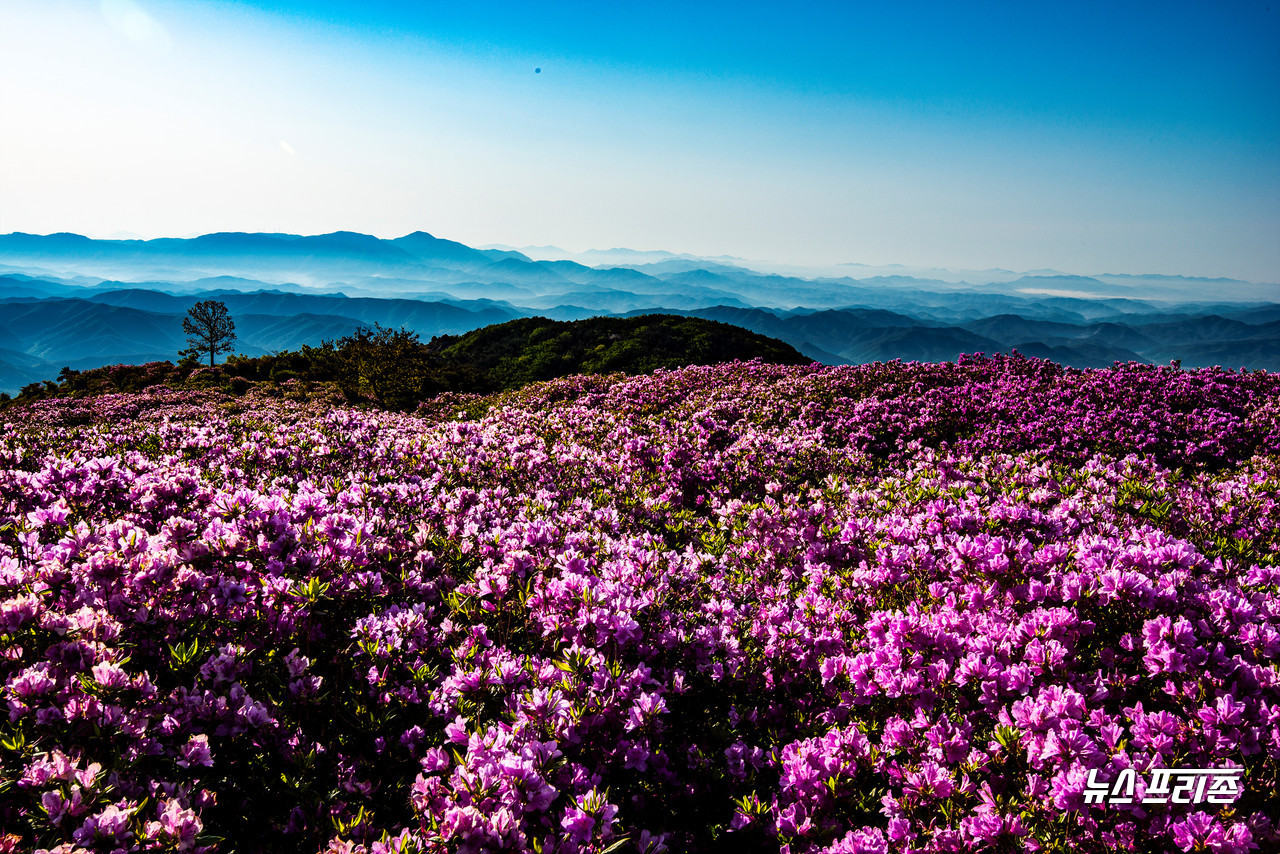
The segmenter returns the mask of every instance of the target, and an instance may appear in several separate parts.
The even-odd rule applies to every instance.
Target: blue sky
[[[201,2],[194,0],[4,0],[0,16],[0,231],[175,235],[221,230],[319,232],[346,229],[393,236],[420,229],[473,244],[558,245],[573,250],[626,246],[815,264],[840,262],[1226,276],[1280,282],[1280,3],[796,3],[581,3]]]

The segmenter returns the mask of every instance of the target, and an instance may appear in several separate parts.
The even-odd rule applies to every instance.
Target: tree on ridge
[[[210,366],[215,365],[215,356],[220,353],[229,353],[236,338],[234,323],[228,313],[226,304],[219,300],[208,299],[198,302],[188,311],[188,315],[183,321],[183,329],[187,336],[188,348],[180,352],[181,356],[200,356],[207,352]]]

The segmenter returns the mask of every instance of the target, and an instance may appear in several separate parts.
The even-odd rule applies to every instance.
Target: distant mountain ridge
[[[959,280],[953,271],[841,264],[834,275],[800,275],[752,267],[740,258],[707,258],[658,250],[594,249],[569,258],[539,257],[555,247],[475,247],[420,231],[392,239],[341,231],[322,235],[224,232],[189,238],[97,240],[69,233],[0,235],[0,390],[11,391],[37,379],[51,378],[64,366],[80,368],[116,361],[174,358],[184,343],[180,317],[200,298],[223,299],[236,322],[241,353],[257,355],[340,337],[363,325],[405,326],[427,337],[460,334],[504,321],[539,316],[565,321],[597,317],[671,313],[726,322],[787,342],[811,358],[832,363],[890,359],[951,360],[963,352],[1017,349],[1079,367],[1103,367],[1116,360],[1181,361],[1186,366],[1219,364],[1280,370],[1280,286],[1231,280],[1148,274],[1071,275],[1050,269],[1028,273],[996,269],[963,275],[990,281]]]

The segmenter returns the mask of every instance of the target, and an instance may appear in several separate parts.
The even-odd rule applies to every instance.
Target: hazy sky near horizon
[[[620,3],[555,2],[449,3],[337,0],[0,0],[0,231],[176,236],[217,231],[325,232],[348,229],[392,238],[418,229],[471,244],[557,245],[573,251],[620,246],[813,264],[838,263],[1227,276],[1280,283],[1280,2],[1068,2]]]

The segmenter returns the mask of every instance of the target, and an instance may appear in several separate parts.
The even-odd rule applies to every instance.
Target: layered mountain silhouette
[[[0,390],[11,393],[31,382],[53,378],[63,366],[81,369],[114,363],[174,359],[185,343],[180,320],[195,302],[212,297],[224,301],[236,324],[238,352],[258,356],[335,339],[372,324],[413,330],[425,338],[463,333],[515,319],[540,316],[561,320],[667,313],[720,321],[786,342],[809,358],[826,363],[857,363],[893,359],[939,361],[972,352],[1018,351],[1084,369],[1130,360],[1280,370],[1280,285],[1160,275],[1067,275],[1054,271],[922,271],[852,265],[809,271],[756,268],[742,259],[614,248],[571,256],[552,247],[474,247],[419,231],[390,240],[352,232],[315,235],[220,233],[185,239],[97,240],[73,234],[0,234]]]

